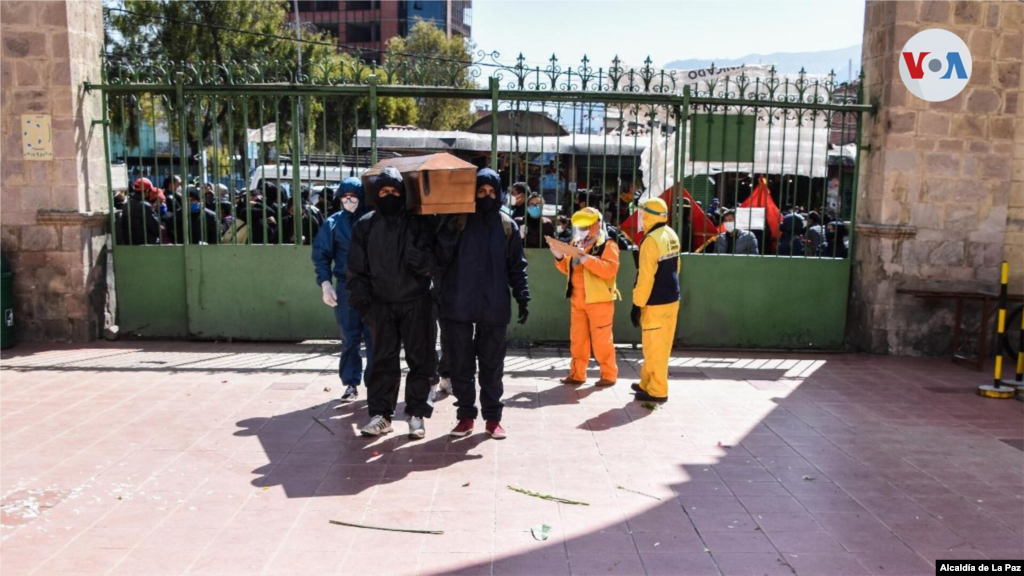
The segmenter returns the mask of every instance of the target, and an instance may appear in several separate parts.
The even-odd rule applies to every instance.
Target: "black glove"
[[[529,316],[528,305],[527,301],[520,301],[518,304],[518,324],[525,324]]]
[[[630,319],[633,326],[640,329],[641,308],[633,304],[630,314]]]

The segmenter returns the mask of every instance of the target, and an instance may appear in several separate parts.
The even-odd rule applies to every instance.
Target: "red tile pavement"
[[[0,570],[5,575],[112,574],[484,574],[488,575],[671,574],[931,574],[936,558],[1024,558],[1024,453],[1012,445],[1024,439],[1021,403],[977,398],[973,390],[986,376],[936,360],[841,355],[677,353],[672,362],[671,401],[653,412],[631,401],[627,385],[637,377],[638,352],[620,349],[621,384],[610,389],[557,385],[568,364],[566,349],[511,350],[506,367],[508,440],[494,442],[481,432],[454,442],[445,435],[455,416],[451,399],[438,403],[425,440],[410,442],[400,419],[392,436],[370,441],[355,434],[365,415],[365,401],[339,407],[335,344],[257,344],[126,342],[76,346],[21,346],[3,353],[0,401]],[[441,536],[375,531],[331,525],[331,519],[400,528],[444,530]],[[587,502],[589,506],[557,504],[509,491],[509,485]],[[529,529],[547,522],[552,528],[547,541],[536,541]]]

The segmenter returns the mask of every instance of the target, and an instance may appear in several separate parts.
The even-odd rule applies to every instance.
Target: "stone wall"
[[[15,274],[16,324],[20,340],[87,340],[97,337],[103,326],[108,207],[101,126],[92,126],[92,120],[101,118],[101,94],[84,92],[83,81],[100,81],[100,54],[103,48],[102,3],[73,1],[0,2],[0,109],[2,145],[0,209],[0,247],[11,262]],[[44,114],[52,116],[54,159],[46,161],[23,160],[20,124],[21,114]]]
[[[886,2],[869,0],[866,5],[863,57],[866,99],[878,106],[878,115],[865,117],[864,142],[872,148],[862,155],[858,201],[856,252],[850,318],[850,341],[858,348],[883,354],[948,354],[953,320],[950,302],[932,305],[896,292],[900,288],[997,291],[1000,262],[1008,258],[1013,268],[1013,291],[1020,292],[1024,284],[1024,161],[1024,73],[1024,2],[953,2],[927,1]],[[933,103],[916,98],[905,88],[899,74],[900,51],[909,38],[922,29],[945,28],[964,39],[972,54],[973,70],[966,90],[951,100]]]

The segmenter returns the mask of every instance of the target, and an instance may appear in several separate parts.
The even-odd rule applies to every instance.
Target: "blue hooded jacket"
[[[467,216],[464,227],[457,239],[442,240],[442,244],[454,244],[453,249],[445,249],[451,255],[441,262],[445,269],[441,286],[441,317],[448,320],[495,325],[507,325],[511,319],[511,307],[510,294],[517,302],[524,303],[530,300],[527,277],[527,264],[518,227],[512,222],[508,222],[512,230],[511,237],[506,237],[504,219],[499,207],[505,199],[498,174],[487,168],[478,171],[477,188],[488,183],[498,192],[498,198],[485,210],[478,198],[476,212]]]
[[[344,285],[346,281],[348,254],[354,224],[367,212],[363,187],[359,178],[350,177],[341,182],[337,192],[338,196],[354,192],[359,200],[359,206],[353,213],[343,209],[329,217],[321,227],[312,244],[312,259],[316,272],[316,281],[318,286],[331,279],[333,261],[333,275],[339,285]]]

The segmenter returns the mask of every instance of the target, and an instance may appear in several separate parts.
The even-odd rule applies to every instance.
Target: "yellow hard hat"
[[[641,206],[644,211],[655,216],[666,217],[668,216],[668,207],[664,200],[660,198],[652,198],[643,202]]]
[[[601,219],[600,212],[596,209],[589,206],[578,211],[572,216],[571,221],[572,225],[577,228],[588,228]]]

